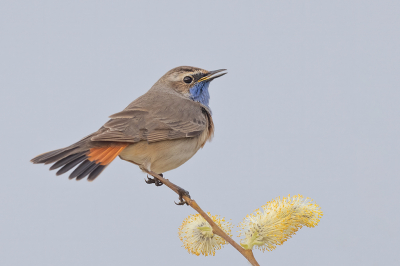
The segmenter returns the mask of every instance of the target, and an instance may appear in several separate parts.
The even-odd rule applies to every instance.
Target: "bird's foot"
[[[154,177],[155,178],[150,178],[147,174],[147,181],[145,178],[145,182],[148,184],[152,184],[153,183],[157,186],[162,186],[163,184],[160,180]],[[163,174],[158,174],[162,177],[163,177]]]
[[[185,196],[189,198],[189,199],[191,198],[188,191],[187,191],[180,187],[178,187],[179,201],[179,203],[177,203],[175,202],[176,205],[189,205],[188,202],[186,202],[183,198],[183,196]]]

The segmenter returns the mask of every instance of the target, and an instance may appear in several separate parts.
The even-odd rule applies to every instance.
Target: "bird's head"
[[[221,69],[213,71],[209,71],[202,69],[194,67],[186,66],[182,66],[173,69],[167,72],[159,81],[171,88],[182,95],[194,101],[199,102],[204,105],[208,107],[210,96],[208,90],[209,85],[211,81],[228,73],[220,73],[227,69]]]

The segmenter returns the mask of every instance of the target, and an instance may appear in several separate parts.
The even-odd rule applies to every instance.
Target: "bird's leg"
[[[162,186],[163,182],[164,182],[166,186],[173,190],[174,191],[179,195],[179,202],[177,203],[175,202],[176,205],[189,205],[189,203],[183,198],[186,197],[190,199],[191,199],[189,192],[182,188],[172,183],[167,179],[163,178],[163,174],[157,174],[153,172],[148,170],[143,170],[155,178],[149,178],[147,175],[148,180],[144,181],[149,184],[154,183],[157,185],[157,180]],[[157,177],[158,175],[160,178],[159,180]]]
[[[178,191],[179,199],[179,203],[177,203],[175,202],[176,205],[185,205],[183,204],[189,205],[183,198],[183,196],[188,196],[186,197],[191,198],[189,194],[189,192],[184,189],[180,187],[175,185],[177,187]]]
[[[157,178],[156,177],[152,178],[150,178],[147,174],[147,180],[144,181],[148,184],[152,184],[153,182],[156,186],[160,186],[164,184]],[[163,177],[163,174],[158,174],[162,177]]]

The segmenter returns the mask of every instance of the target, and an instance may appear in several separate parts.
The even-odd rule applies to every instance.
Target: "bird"
[[[98,130],[75,143],[67,147],[47,152],[34,157],[31,162],[35,164],[53,164],[49,170],[59,169],[55,175],[61,175],[75,168],[69,175],[69,179],[81,180],[87,177],[88,182],[95,180],[118,155],[121,159],[137,165],[145,173],[153,172],[162,176],[165,172],[175,169],[189,160],[199,149],[204,147],[205,143],[213,138],[214,132],[214,124],[212,118],[212,112],[209,106],[210,95],[209,90],[210,81],[227,74],[226,69],[220,69],[213,71],[208,71],[200,68],[188,66],[181,66],[172,69],[165,74],[144,94],[132,102],[122,111],[111,115],[109,120]],[[147,178],[146,183],[159,186],[163,183],[156,178]]]

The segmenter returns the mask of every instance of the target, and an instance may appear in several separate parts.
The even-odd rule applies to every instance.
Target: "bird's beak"
[[[223,71],[226,71],[226,69],[220,69],[218,70],[210,71],[203,77],[196,82],[209,81],[209,82],[211,81],[226,74],[227,74],[227,72],[216,75],[214,75]]]

